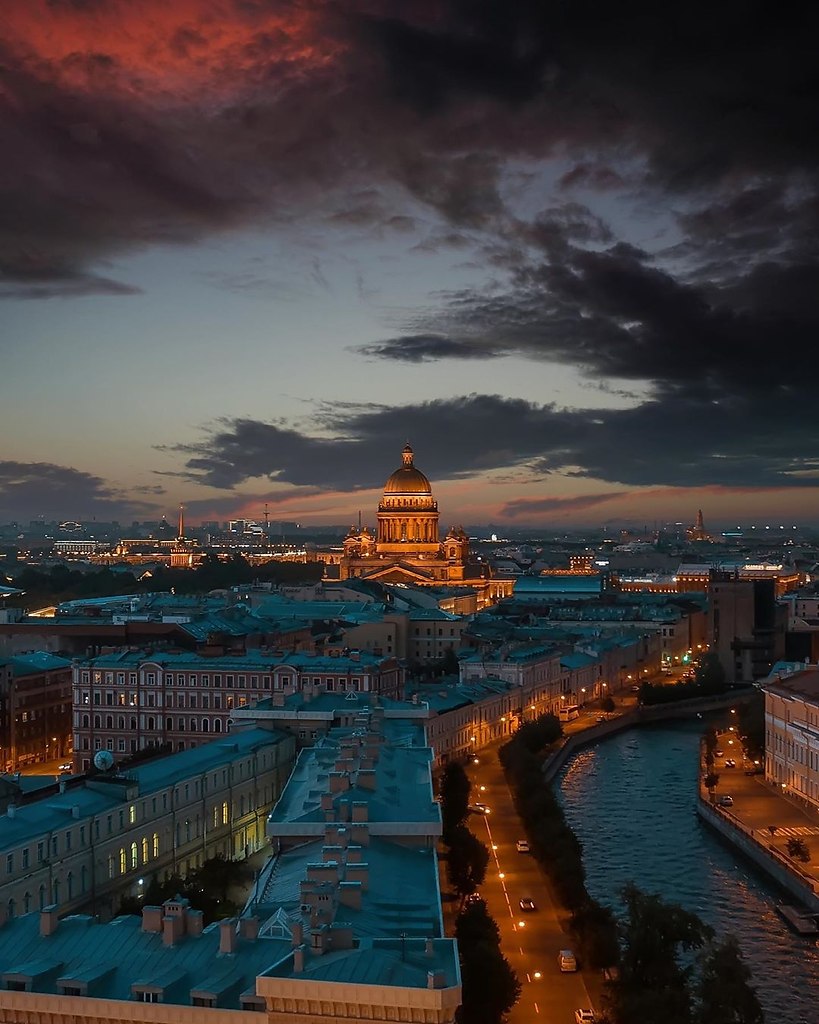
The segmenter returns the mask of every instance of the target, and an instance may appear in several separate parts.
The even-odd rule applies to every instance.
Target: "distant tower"
[[[691,542],[696,542],[711,541],[712,539],[705,528],[703,514],[702,510],[698,508],[695,525],[686,529],[686,539]]]
[[[178,534],[170,550],[170,564],[171,568],[193,568],[194,564],[193,551],[195,546],[194,542],[190,542],[185,538],[184,517],[184,507],[181,503],[179,507]]]
[[[265,531],[265,536],[268,543],[270,538],[269,531],[269,506],[266,501],[264,509]]]

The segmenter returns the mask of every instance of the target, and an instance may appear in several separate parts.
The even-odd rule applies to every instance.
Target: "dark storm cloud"
[[[531,516],[538,517],[545,513],[560,513],[582,511],[622,497],[630,492],[623,491],[613,491],[611,492],[590,494],[567,498],[517,499],[504,505],[499,514],[504,517],[515,518],[522,516]]]
[[[819,265],[793,265],[773,260],[755,265],[729,283],[683,281],[653,264],[646,254],[620,243],[605,250],[589,251],[566,245],[559,263],[522,259],[513,273],[510,289],[492,294],[466,290],[449,295],[444,305],[411,325],[431,332],[387,339],[361,348],[363,354],[416,363],[442,358],[476,359],[512,355],[575,366],[591,379],[650,381],[658,396],[680,394],[720,401],[810,391],[819,369],[819,349],[813,344],[819,330]],[[783,345],[793,357],[783,359]]]
[[[391,467],[384,465],[385,452],[394,451],[397,467],[400,449],[409,437],[419,466],[434,480],[475,477],[488,471],[519,469],[534,481],[559,473],[623,485],[805,487],[819,484],[819,430],[810,407],[794,409],[788,399],[718,403],[708,398],[677,396],[625,410],[600,409],[570,410],[488,395],[471,396],[398,407],[342,407],[324,412],[322,425],[335,437],[313,437],[292,429],[250,420],[227,421],[197,445],[174,448],[185,457],[188,477],[216,487],[232,488],[249,479],[266,478],[275,482],[339,492],[380,487]]]
[[[46,463],[23,463],[12,461],[0,461],[0,513],[7,516],[39,515],[83,518],[93,516],[116,518],[121,515],[130,515],[155,513],[156,505],[128,499],[123,493],[96,476],[73,468]],[[151,493],[161,493],[161,489],[152,489]]]
[[[542,0],[432,1],[410,5],[392,0],[367,0],[336,6],[312,0],[275,5],[200,0],[134,5],[117,0],[64,4],[33,0],[5,11],[0,136],[5,160],[0,185],[5,215],[0,231],[0,272],[13,289],[46,271],[54,275],[90,274],[98,260],[145,245],[189,241],[265,219],[291,221],[307,210],[346,222],[409,227],[407,210],[393,208],[396,185],[456,225],[495,231],[505,212],[498,180],[508,161],[560,154],[576,162],[561,184],[604,191],[623,187],[618,162],[625,158],[644,169],[642,187],[701,201],[704,192],[739,189],[801,173],[811,195],[819,145],[814,43],[817,15],[808,5],[772,16],[768,5],[732,1],[658,9],[656,5],[544,4]],[[392,190],[389,202],[354,204],[347,193],[370,188]],[[771,226],[758,240],[762,249],[771,247]]]

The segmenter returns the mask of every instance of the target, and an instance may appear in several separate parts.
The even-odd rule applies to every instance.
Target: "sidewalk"
[[[719,783],[714,792],[715,808],[727,819],[737,825],[758,844],[773,853],[779,862],[819,894],[819,814],[797,802],[760,775],[748,776],[743,769],[741,760],[736,768],[725,767],[725,757],[715,758],[714,771],[719,777]],[[811,860],[805,864],[788,856],[787,845],[790,838],[800,838],[807,846]],[[719,798],[730,795],[734,805],[727,808],[718,806]],[[710,802],[709,794],[702,785],[702,771],[700,777],[701,795],[706,802]]]

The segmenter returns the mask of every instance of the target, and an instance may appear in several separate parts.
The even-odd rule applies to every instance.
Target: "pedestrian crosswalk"
[[[804,836],[812,836],[819,835],[819,826],[797,826],[793,827],[777,827],[776,832],[776,836],[789,836],[793,837]]]

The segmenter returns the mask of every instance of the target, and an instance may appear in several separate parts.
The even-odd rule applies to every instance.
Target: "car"
[[[724,751],[720,749],[716,749],[713,754],[717,757],[723,757],[724,755]]]
[[[589,1009],[577,1008],[575,1011],[575,1024],[594,1024],[595,1020],[595,1015],[593,1010]]]
[[[471,905],[484,902],[479,892],[474,892],[467,895],[464,901],[464,905]]]
[[[530,853],[530,846],[528,841],[523,839],[519,839],[516,843],[517,852],[522,853]]]
[[[724,764],[726,768],[732,768],[736,767],[736,763],[735,759],[731,758],[726,758]]]
[[[764,774],[765,770],[762,766],[756,766],[746,770],[745,773],[746,776],[752,776]]]
[[[72,763],[65,763],[58,766],[60,772],[68,772],[72,771],[73,767]]]
[[[597,716],[597,723],[603,723],[607,721],[607,717],[605,714],[601,714]]]
[[[732,807],[734,802],[732,797],[726,794],[719,797],[718,804],[723,807]]]
[[[519,905],[521,910],[527,912],[533,912],[537,910],[536,904],[532,898],[524,897],[519,900]]]
[[[470,810],[474,813],[485,815],[490,814],[490,808],[486,804],[478,802],[470,806]]]
[[[571,949],[562,949],[558,955],[558,963],[560,972],[577,972],[577,960],[574,953]]]

